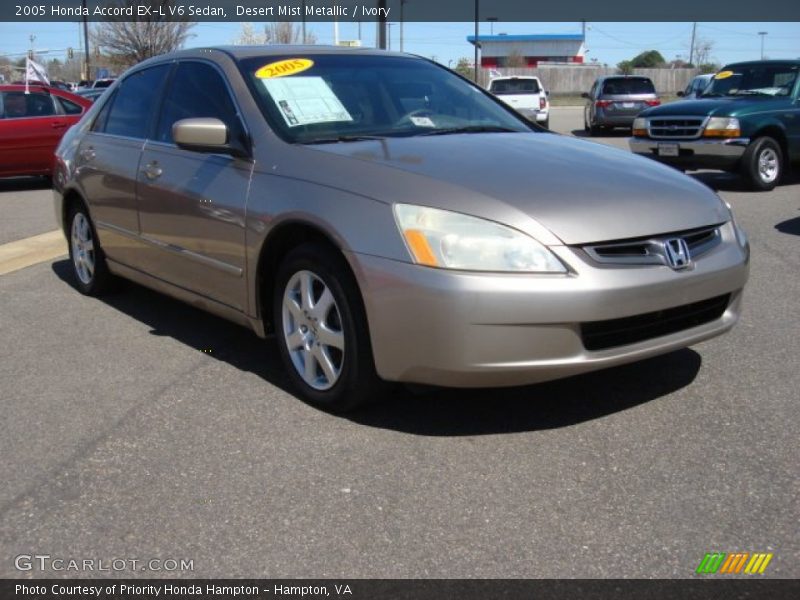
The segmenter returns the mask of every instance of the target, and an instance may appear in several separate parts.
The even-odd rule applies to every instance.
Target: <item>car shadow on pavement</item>
[[[604,417],[657,399],[687,386],[695,379],[702,362],[700,355],[693,350],[685,349],[641,362],[551,382],[521,387],[489,389],[454,389],[424,388],[413,391],[404,386],[396,386],[382,401],[344,416],[353,422],[367,426],[427,436],[466,436],[498,434],[561,428]],[[99,298],[107,305],[149,326],[151,335],[170,337],[206,355],[225,362],[238,369],[256,374],[271,384],[293,395],[293,390],[283,368],[275,339],[262,340],[249,330],[131,282],[123,282],[121,291]],[[74,288],[69,260],[61,260],[52,264],[52,271],[62,280]]]
[[[775,229],[781,233],[800,236],[800,217],[796,217],[781,222],[775,225]]]
[[[574,137],[590,139],[615,138],[627,138],[631,137],[631,133],[630,129],[622,128],[616,128],[612,130],[606,130],[596,136],[592,136],[582,128],[569,131]]]
[[[707,171],[700,171],[687,173],[698,181],[706,185],[715,191],[723,191],[753,193],[753,190],[745,179],[737,173],[731,172]],[[800,173],[791,171],[785,173],[776,189],[789,185],[800,184]],[[769,192],[763,192],[763,194],[769,194]]]
[[[52,188],[49,178],[41,177],[14,177],[12,178],[0,178],[0,193],[7,192],[44,190]]]

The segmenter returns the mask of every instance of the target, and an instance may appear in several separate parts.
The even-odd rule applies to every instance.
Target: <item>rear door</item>
[[[160,94],[171,65],[158,65],[135,73],[127,77],[108,99],[92,124],[92,129],[82,140],[76,156],[78,182],[89,202],[91,214],[106,255],[113,260],[132,267],[143,267],[145,259],[144,246],[140,238],[136,190],[138,169],[146,137],[153,126]]]
[[[245,209],[253,165],[251,161],[224,154],[201,153],[177,148],[172,137],[172,127],[177,120],[208,117],[220,119],[227,125],[232,136],[243,136],[244,128],[239,112],[224,75],[214,64],[202,61],[187,60],[178,64],[167,91],[153,139],[148,141],[142,157],[138,177],[139,215],[142,235],[149,245],[148,269],[153,275],[242,311],[246,309],[245,252]]]
[[[541,90],[536,79],[516,78],[510,78],[508,79],[500,79],[492,81],[490,85],[490,91],[499,98],[514,109],[539,110],[540,106],[540,96]]]
[[[52,167],[54,151],[68,124],[58,112],[52,97],[47,91],[33,90],[28,95],[23,91],[2,91],[2,119],[0,119],[0,172],[7,175],[48,173]]]
[[[607,116],[634,117],[649,106],[645,100],[656,98],[656,92],[652,82],[649,78],[635,77],[607,78],[603,83],[600,98],[611,103],[605,108]]]

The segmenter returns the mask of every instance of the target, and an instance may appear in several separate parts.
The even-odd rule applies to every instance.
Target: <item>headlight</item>
[[[566,273],[566,268],[547,248],[532,238],[518,231],[491,221],[449,211],[407,204],[396,204],[394,208],[397,223],[415,263],[442,268],[481,271]]]
[[[633,123],[632,130],[632,136],[647,137],[647,119],[640,117],[636,117]]]
[[[746,248],[749,243],[747,236],[743,229],[739,226],[737,222],[731,205],[727,201],[723,201],[730,213],[731,221],[737,241],[742,248]]]
[[[740,137],[741,133],[739,122],[737,118],[721,117],[711,117],[707,124],[704,132],[704,136],[709,137]]]

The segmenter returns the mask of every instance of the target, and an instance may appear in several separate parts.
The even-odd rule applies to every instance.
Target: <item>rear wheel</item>
[[[778,183],[783,173],[783,158],[780,145],[771,137],[764,136],[756,139],[747,147],[742,159],[742,169],[744,175],[756,190],[765,191],[772,190]]]
[[[105,256],[99,244],[95,229],[83,204],[75,204],[68,213],[69,236],[69,254],[73,269],[76,286],[81,293],[92,296],[100,295],[110,289],[113,283],[113,276],[109,271],[106,263]]]
[[[344,259],[319,243],[302,244],[290,252],[279,267],[273,301],[274,317],[280,353],[290,378],[302,396],[314,405],[336,412],[346,412],[367,403],[383,390],[383,383],[376,374],[365,314],[357,285]]]

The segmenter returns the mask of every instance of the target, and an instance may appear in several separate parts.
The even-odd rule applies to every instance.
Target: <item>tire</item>
[[[770,191],[778,184],[783,174],[784,161],[780,145],[772,137],[764,136],[756,139],[749,144],[742,158],[742,173],[754,189],[758,191]]]
[[[290,251],[278,268],[273,303],[273,318],[281,358],[292,382],[303,398],[313,405],[331,412],[348,412],[373,400],[387,387],[378,376],[375,369],[365,312],[357,284],[343,257],[322,244],[306,243]],[[308,295],[303,294],[305,289],[311,290]]]
[[[77,289],[82,293],[89,296],[99,296],[110,290],[114,283],[114,278],[108,269],[104,254],[100,246],[96,230],[83,203],[73,205],[68,212],[67,229],[69,256]]]
[[[599,136],[602,133],[603,129],[602,127],[595,125],[590,125],[589,128],[589,135],[593,137]]]
[[[549,117],[543,122],[542,122],[541,126],[548,130],[550,129],[549,122]]]

